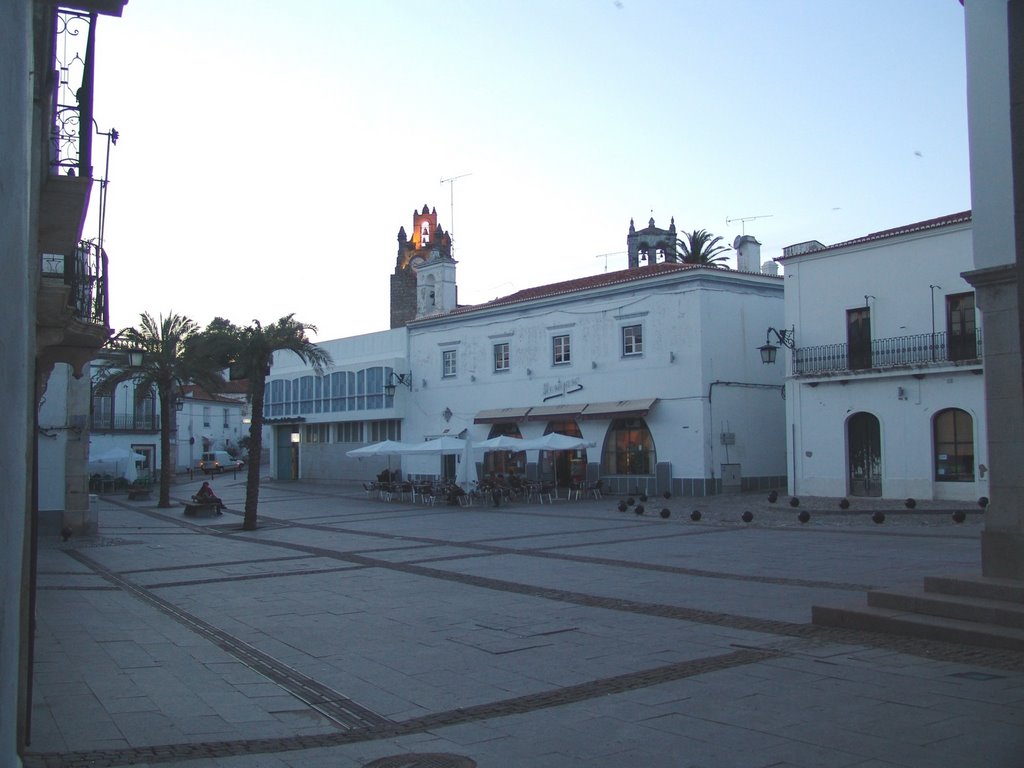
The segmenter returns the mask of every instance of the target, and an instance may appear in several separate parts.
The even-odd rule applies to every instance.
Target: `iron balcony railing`
[[[96,432],[155,432],[160,430],[160,418],[158,414],[146,414],[142,413],[136,414],[128,413],[109,415],[97,414],[93,413],[91,419],[91,431]]]
[[[921,334],[871,340],[870,353],[867,348],[851,351],[848,344],[842,343],[796,348],[793,354],[793,374],[808,374],[892,368],[903,366],[958,362],[983,358],[982,334],[979,330],[973,334],[953,335],[943,332]]]
[[[53,124],[51,128],[50,155],[51,174],[92,177],[91,148],[92,139],[95,30],[95,14],[60,7],[56,13],[54,64],[57,76],[52,95]]]
[[[106,254],[95,242],[81,241],[72,256],[43,253],[41,260],[41,270],[43,277],[60,278],[69,288],[67,307],[74,318],[84,323],[107,326],[109,318],[107,276],[108,267]]]

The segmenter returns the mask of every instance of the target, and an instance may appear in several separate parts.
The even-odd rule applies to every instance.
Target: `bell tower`
[[[677,261],[676,250],[676,229],[673,216],[667,230],[656,227],[653,216],[649,221],[648,227],[639,230],[635,228],[634,222],[631,218],[627,240],[628,269],[637,269],[644,260],[649,264],[654,264],[660,261],[673,262]]]
[[[428,315],[454,309],[454,296],[448,309],[441,308],[447,304],[447,294],[454,290],[454,261],[451,256],[451,236],[438,225],[436,209],[431,209],[425,204],[420,212],[414,210],[411,237],[402,226],[398,233],[398,247],[395,270],[391,277],[390,316],[390,328],[403,327],[429,307]],[[452,289],[439,293],[435,289],[432,299],[419,289],[417,272],[428,260],[439,265],[447,265],[441,269],[434,267],[434,280],[446,284],[450,283]],[[449,279],[447,266],[450,262],[451,274]]]

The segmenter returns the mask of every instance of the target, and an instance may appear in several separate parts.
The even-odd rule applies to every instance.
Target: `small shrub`
[[[806,510],[802,510],[798,515],[798,519],[800,523],[807,523],[810,518],[810,514]]]
[[[954,522],[959,524],[964,522],[966,518],[966,513],[962,510],[957,510],[952,513],[952,518]]]
[[[877,524],[882,524],[885,520],[885,514],[877,510],[872,516],[872,521]]]
[[[663,519],[667,519],[670,517],[671,513],[669,509],[667,508],[663,508],[660,513],[661,518]]]
[[[839,502],[839,507],[844,510],[848,509],[850,506],[850,501],[846,498],[842,498]]]
[[[629,506],[633,506],[635,503],[635,499],[631,496],[626,499],[626,504]]]
[[[643,505],[636,505],[634,511],[636,515],[642,515],[645,513],[645,509]]]
[[[987,496],[983,496],[978,499],[978,506],[984,510],[989,504],[989,500]]]
[[[768,494],[767,500],[771,503],[775,503],[778,499],[779,495],[777,491],[773,490]]]
[[[742,513],[742,517],[743,522],[750,523],[753,519],[753,515],[749,510]]]
[[[670,491],[669,490],[665,490],[662,495],[666,500],[670,499],[672,495]]]
[[[702,516],[700,510],[693,510],[690,515],[690,519],[695,522],[700,520]]]
[[[800,499],[796,497],[792,497],[789,502],[790,506],[794,508],[795,508],[799,507],[800,503]]]
[[[618,505],[618,510],[621,512],[625,512],[628,508],[628,506],[625,501],[620,501]]]
[[[647,503],[648,499],[647,495],[642,493],[638,497],[640,502],[642,502]]]
[[[913,498],[907,498],[904,503],[905,507],[909,509],[914,509],[916,506],[916,500]]]

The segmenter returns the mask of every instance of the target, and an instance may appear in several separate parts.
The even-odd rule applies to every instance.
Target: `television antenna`
[[[440,184],[449,183],[450,187],[450,233],[452,237],[452,254],[454,257],[454,181],[472,175],[472,172],[440,179]]]
[[[623,255],[627,252],[610,252],[608,253],[599,254],[594,257],[599,258],[604,258],[604,271],[607,272],[608,270],[608,257],[612,256]]]
[[[741,222],[742,228],[742,234],[745,234],[745,226],[746,222],[764,218],[769,218],[773,216],[771,213],[766,215],[760,215],[741,217],[726,217],[726,223],[728,227],[733,222]]]

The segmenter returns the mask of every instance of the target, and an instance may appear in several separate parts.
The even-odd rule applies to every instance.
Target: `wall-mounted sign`
[[[543,387],[543,401],[546,401],[583,390],[583,386],[580,381],[580,377],[575,377],[570,379],[559,379],[553,382],[545,383]]]

